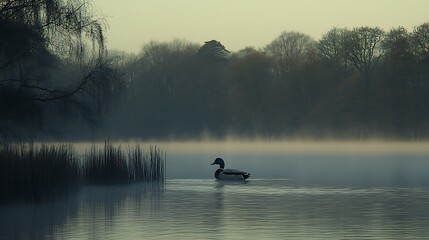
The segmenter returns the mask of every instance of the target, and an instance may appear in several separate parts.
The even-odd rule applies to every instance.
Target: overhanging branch
[[[21,84],[19,89],[30,89],[39,92],[36,96],[30,97],[25,97],[26,100],[44,102],[54,101],[70,97],[85,89],[86,86],[95,80],[96,73],[99,73],[101,64],[99,60],[96,65],[82,78],[80,82],[73,90],[69,91],[65,91],[50,89],[35,85]]]

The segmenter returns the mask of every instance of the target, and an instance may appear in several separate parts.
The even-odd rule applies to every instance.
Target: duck
[[[212,164],[210,165],[219,165],[219,169],[217,169],[214,175],[217,180],[245,180],[250,177],[250,173],[239,170],[233,169],[225,169],[225,163],[223,159],[221,158],[216,158]]]

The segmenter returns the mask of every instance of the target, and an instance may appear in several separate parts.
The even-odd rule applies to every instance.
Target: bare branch
[[[30,85],[24,84],[20,85],[20,88],[25,88],[34,90],[42,92],[38,96],[30,97],[26,97],[27,100],[37,101],[44,102],[53,101],[70,97],[85,89],[85,88],[90,82],[95,80],[95,76],[99,73],[101,64],[99,60],[96,65],[81,79],[79,84],[71,91],[66,91],[54,90],[42,87],[35,85]]]

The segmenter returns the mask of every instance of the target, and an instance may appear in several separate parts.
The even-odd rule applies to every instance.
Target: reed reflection
[[[127,185],[105,186],[90,185],[83,187],[79,192],[66,198],[58,199],[54,201],[35,204],[9,204],[0,206],[0,239],[36,239],[69,238],[86,239],[88,234],[95,234],[100,238],[104,236],[98,234],[111,232],[117,224],[118,220],[129,214],[131,208],[133,215],[139,217],[140,214],[144,214],[147,210],[154,211],[161,211],[165,191],[164,184],[160,182]]]

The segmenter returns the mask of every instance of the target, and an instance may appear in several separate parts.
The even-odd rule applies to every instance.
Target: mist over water
[[[158,22],[145,21],[160,33],[163,19],[179,27],[173,32],[181,38],[168,40],[147,34],[149,28],[135,18],[130,22],[117,14],[128,4],[122,2],[115,7],[114,19],[129,22],[121,26],[121,38],[141,42],[140,52],[128,53],[109,48],[109,18],[99,15],[91,0],[72,0],[28,1],[9,0],[0,2],[0,239],[336,239],[429,239],[429,141],[429,126],[429,23],[423,20],[410,28],[413,23],[375,6],[358,3],[367,12],[349,5],[320,3],[323,7],[315,7],[315,2],[265,1],[260,5],[234,3],[239,9],[216,2],[200,5],[179,3],[186,11],[161,1],[152,18]],[[313,9],[324,16],[350,18],[342,8],[365,14],[368,21],[373,10],[378,19],[388,19],[391,14],[396,20],[387,25],[381,21],[335,24],[317,39],[293,21],[285,21],[296,26],[288,29],[275,13],[293,18],[292,10],[301,22],[315,27],[308,10]],[[272,15],[276,23],[270,31],[279,31],[277,36],[257,33],[268,38],[264,46],[251,46],[258,36],[243,36],[246,15],[266,29]],[[220,176],[238,172],[219,169],[210,163],[218,157],[224,158],[227,168],[249,172],[252,176],[246,181],[228,182],[215,180],[214,173]],[[239,49],[220,34],[219,29],[226,33],[231,26],[241,37],[234,39],[247,48]],[[131,11],[143,16],[152,15],[134,1]],[[182,17],[175,19],[175,14],[183,15],[188,9],[192,12],[187,31]],[[131,37],[130,32],[140,32],[154,40],[147,42]],[[184,35],[185,31],[198,32],[199,39]],[[382,29],[397,21],[403,22],[392,29]],[[237,22],[237,9],[244,13]],[[376,139],[411,142],[370,141]],[[331,140],[335,141],[306,141],[302,139]],[[96,1],[106,7],[109,1]],[[363,141],[340,141],[343,139],[359,139]],[[418,14],[401,8],[403,13]],[[197,23],[204,28],[196,31]]]
[[[281,141],[277,142],[263,141],[227,141],[223,142],[197,142],[157,143],[167,151],[167,178],[174,179],[203,179],[212,178],[216,167],[209,165],[217,157],[222,157],[226,163],[226,168],[241,169],[252,173],[252,178],[261,179],[288,179],[310,183],[351,184],[425,184],[429,179],[426,171],[429,167],[429,147],[428,143],[372,142],[315,142]]]
[[[25,204],[17,203],[0,206],[0,239],[7,239],[288,239],[424,239],[429,237],[429,209],[427,203],[429,199],[429,150],[427,143],[349,142],[228,141],[218,142],[132,142],[114,142],[121,147],[138,144],[144,149],[155,145],[167,153],[167,181],[163,183],[147,183],[107,186],[88,185],[66,197],[39,204]],[[243,182],[228,182],[216,181],[213,175],[217,167],[210,165],[216,157],[222,157],[226,163],[226,167],[244,170],[252,173],[251,179]],[[89,143],[75,143],[78,153],[89,147]]]
[[[331,184],[396,185],[424,185],[429,182],[429,175],[427,171],[429,167],[429,142],[394,142],[372,141],[365,142],[353,141],[287,141],[239,140],[213,141],[205,141],[121,141],[114,144],[123,148],[130,146],[139,145],[146,149],[154,147],[160,148],[167,156],[167,179],[212,179],[217,167],[210,165],[216,157],[221,157],[225,160],[226,168],[239,169],[252,173],[251,179],[286,179],[306,183],[322,184],[327,183]],[[79,142],[74,144],[78,152],[83,155],[92,143]],[[95,143],[100,146],[105,143]]]

